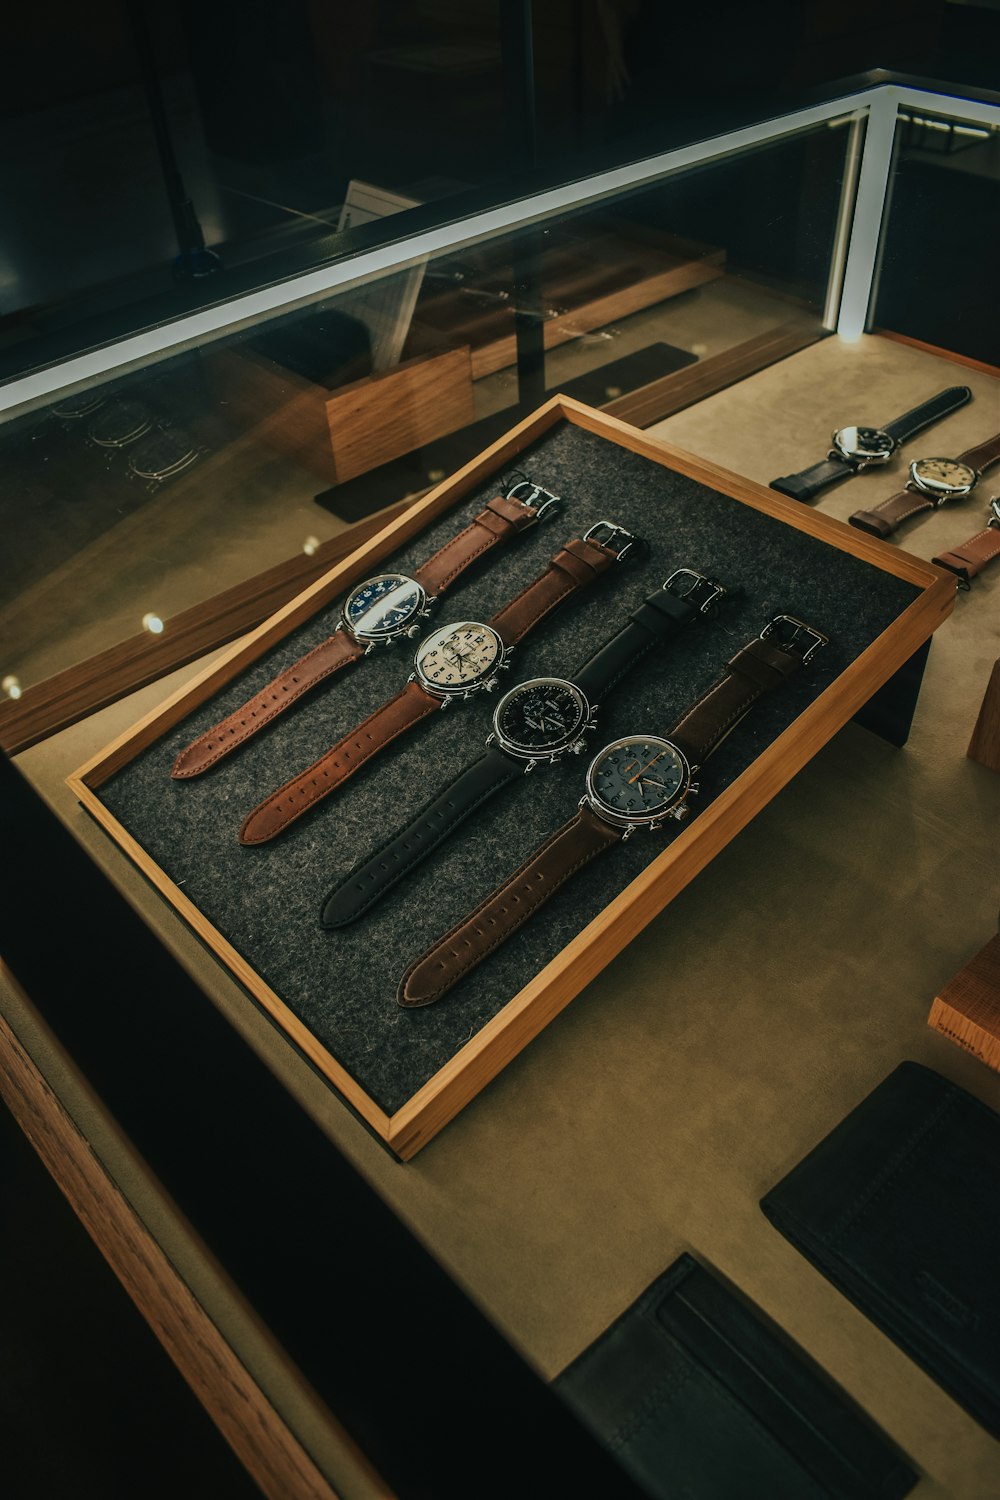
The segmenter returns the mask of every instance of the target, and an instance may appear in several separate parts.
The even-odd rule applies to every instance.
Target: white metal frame
[[[432,257],[531,225],[561,212],[597,203],[624,191],[649,186],[687,168],[710,162],[826,122],[848,119],[853,123],[825,315],[827,325],[846,338],[857,338],[865,329],[873,291],[880,235],[890,181],[896,124],[901,107],[1000,129],[1000,106],[917,88],[886,83],[588,177],[343,260],[144,331],[0,386],[0,420],[87,386],[96,379],[144,367],[153,361],[257,324],[260,318],[301,307],[378,275],[420,264]],[[863,148],[859,150],[861,121],[865,124]]]

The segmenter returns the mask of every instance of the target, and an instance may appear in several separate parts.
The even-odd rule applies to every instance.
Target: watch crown
[[[569,748],[571,753],[578,756],[587,748],[584,741],[581,739],[574,742]],[[587,726],[591,728],[595,726]]]
[[[680,804],[671,810],[668,815],[679,822],[682,821],[689,816],[690,810],[684,804]]]
[[[409,638],[414,638],[420,635],[420,627],[414,624],[407,629],[406,634]],[[420,612],[425,615],[427,612]]]

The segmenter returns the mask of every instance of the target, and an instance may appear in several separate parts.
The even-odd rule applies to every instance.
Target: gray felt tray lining
[[[197,780],[177,782],[168,773],[176,753],[334,629],[339,611],[332,605],[283,641],[109,780],[99,795],[122,824],[384,1111],[396,1112],[682,830],[676,824],[654,835],[639,834],[585,869],[518,935],[436,1006],[404,1012],[394,997],[405,964],[474,905],[576,809],[586,767],[577,760],[531,774],[497,797],[368,915],[351,928],[326,933],[317,920],[326,890],[482,751],[494,700],[485,694],[431,717],[270,845],[240,847],[236,832],[247,811],[403,687],[411,664],[406,646],[380,652],[333,678],[236,754]],[[692,627],[626,677],[603,707],[595,748],[627,732],[665,732],[772,614],[785,611],[814,623],[833,637],[813,669],[765,700],[722,746],[700,776],[702,810],[919,595],[920,589],[707,487],[569,423],[558,423],[525,451],[517,465],[568,502],[559,519],[527,534],[450,593],[437,619],[487,618],[540,572],[561,543],[606,516],[648,539],[648,557],[624,564],[553,616],[518,649],[507,683],[538,674],[571,675],[673,569],[686,565],[715,575],[737,594],[714,621]],[[384,564],[410,572],[471,517],[499,487],[486,483]]]

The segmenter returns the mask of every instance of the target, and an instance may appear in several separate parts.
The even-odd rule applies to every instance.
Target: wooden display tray
[[[956,594],[952,575],[694,455],[652,440],[639,430],[563,396],[557,395],[314,583],[180,691],[66,779],[80,801],[380,1139],[401,1159],[410,1159],[537,1035],[710,861],[920,648],[951,612]],[[336,599],[473,490],[512,467],[520,452],[558,424],[564,422],[694,481],[845,553],[920,590],[883,632],[835,677],[828,687],[624,889],[399,1108],[389,1115],[369,1094],[146,851],[97,794],[102,785],[273,646]]]

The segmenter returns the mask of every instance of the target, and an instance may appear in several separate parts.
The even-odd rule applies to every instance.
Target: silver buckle
[[[797,618],[787,614],[780,614],[773,617],[760,633],[760,640],[767,640],[781,630],[782,638],[775,642],[779,649],[785,650],[790,654],[800,656],[803,665],[808,664],[816,651],[821,647],[830,644],[828,636]],[[802,651],[803,636],[812,643]]]
[[[662,585],[663,589],[696,606],[700,614],[709,615],[718,600],[726,595],[728,590],[717,581],[688,568],[681,568],[674,571]],[[675,581],[684,578],[692,581],[682,590],[674,587]],[[700,601],[694,597],[699,590],[707,590],[707,596]]]
[[[1000,494],[991,498],[989,502],[989,509],[990,515],[987,523],[988,527],[995,529],[1000,529]]]
[[[594,523],[583,535],[583,541],[593,541],[615,553],[618,562],[622,562],[632,547],[641,545],[641,539],[616,523],[605,518]],[[620,538],[625,540],[619,546]]]
[[[553,518],[561,511],[564,502],[561,497],[557,496],[525,477],[515,482],[507,491],[506,498],[518,500],[526,506],[536,510],[537,514],[536,518],[537,522]],[[539,505],[539,497],[545,497]]]

